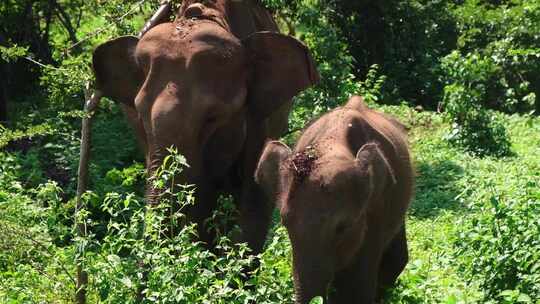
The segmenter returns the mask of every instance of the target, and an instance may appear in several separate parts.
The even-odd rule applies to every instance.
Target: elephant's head
[[[282,222],[288,231],[293,251],[293,264],[296,298],[297,303],[308,303],[313,297],[326,295],[326,291],[335,274],[351,263],[360,250],[366,231],[366,219],[368,215],[370,202],[377,199],[382,191],[381,185],[392,181],[393,174],[386,159],[376,144],[368,143],[361,147],[355,156],[348,150],[332,144],[330,152],[324,153],[319,150],[316,145],[294,152],[282,143],[274,141],[267,144],[260,159],[255,177],[257,182],[263,187],[267,195],[275,199],[280,210]]]
[[[105,96],[136,110],[146,133],[148,160],[151,169],[160,164],[166,148],[174,145],[186,157],[190,167],[183,177],[192,182],[204,174],[203,150],[216,131],[231,128],[230,132],[235,134],[230,142],[225,142],[223,150],[215,153],[239,153],[245,136],[245,118],[249,116],[262,123],[271,113],[298,93],[319,79],[313,61],[306,47],[294,38],[271,32],[258,32],[241,41],[231,33],[227,21],[217,9],[196,3],[183,9],[183,15],[174,22],[161,24],[151,29],[140,39],[131,36],[121,37],[102,44],[94,51],[93,62],[97,85]]]

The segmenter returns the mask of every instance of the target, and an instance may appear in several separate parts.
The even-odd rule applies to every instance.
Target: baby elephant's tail
[[[363,97],[357,95],[353,95],[346,104],[345,107],[348,108],[354,109],[361,112],[365,110],[369,109],[365,103],[363,99]]]

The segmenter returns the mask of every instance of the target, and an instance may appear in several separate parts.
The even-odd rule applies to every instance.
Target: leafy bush
[[[328,7],[328,15],[331,23],[337,27],[340,36],[344,37],[353,58],[353,72],[357,79],[363,79],[367,74],[371,65],[376,64],[381,66],[382,73],[389,77],[384,87],[384,99],[386,103],[397,104],[403,99],[410,103],[423,105],[434,109],[442,93],[442,87],[438,71],[439,59],[449,53],[456,46],[457,36],[456,21],[450,12],[453,7],[452,1],[421,1],[417,0],[395,1],[357,1],[323,0]]]
[[[310,1],[302,0],[292,8],[280,10],[280,14],[285,16],[292,23],[297,36],[306,43],[317,64],[322,81],[315,87],[304,92],[295,98],[295,106],[298,110],[292,112],[291,129],[301,129],[305,123],[331,109],[339,105],[351,95],[358,92],[358,83],[354,80],[353,69],[353,58],[349,53],[347,43],[339,33],[336,27],[332,25],[327,17],[330,8],[325,5],[323,0]],[[282,0],[268,1],[275,7],[288,1]]]
[[[440,70],[440,61],[454,49],[464,53],[478,52],[487,58],[491,58],[498,67],[495,80],[490,84],[488,107],[509,112],[529,112],[534,109],[540,111],[540,101],[536,100],[540,92],[538,70],[540,66],[539,38],[537,34],[540,30],[540,6],[537,1],[526,0],[508,1],[483,1],[475,0],[453,1],[428,0],[384,1],[345,1],[325,0],[330,25],[335,26],[340,36],[345,37],[350,55],[354,58],[352,70],[357,79],[365,77],[371,64],[379,64],[388,79],[384,88],[385,102],[394,103],[403,99],[410,103],[422,105],[430,109],[435,109],[444,92],[444,71]]]
[[[286,303],[292,301],[292,283],[287,274],[290,268],[287,262],[290,252],[286,244],[286,232],[282,229],[278,230],[271,240],[267,251],[259,256],[260,265],[255,271],[253,268],[255,257],[249,254],[249,250],[245,244],[236,245],[231,242],[227,233],[221,233],[214,252],[207,249],[205,245],[197,241],[195,225],[187,222],[183,214],[184,208],[193,204],[193,188],[175,184],[174,178],[186,164],[184,159],[173,150],[169,150],[173,153],[165,159],[153,178],[153,185],[161,189],[160,204],[147,210],[144,203],[131,194],[108,193],[101,204],[110,217],[105,237],[100,239],[91,234],[87,239],[78,241],[89,245],[85,263],[91,279],[90,289],[93,300],[105,303],[136,303],[138,291],[142,289],[148,302],[157,303],[245,303],[250,300],[259,303]],[[228,211],[217,210],[222,214]]]
[[[0,302],[12,303],[27,302],[68,302],[71,297],[72,285],[71,287],[72,259],[69,250],[57,249],[56,244],[62,243],[66,238],[71,239],[71,227],[63,225],[65,210],[69,210],[69,206],[65,206],[60,199],[61,189],[54,183],[50,182],[42,184],[35,188],[25,189],[18,179],[21,167],[16,164],[17,159],[6,153],[0,151],[0,163],[5,164],[0,170]]]
[[[540,147],[540,119],[531,117],[524,119],[516,114],[506,119],[509,131],[512,135],[513,146],[517,157],[498,160],[488,159],[473,163],[468,161],[464,166],[467,177],[460,182],[462,193],[455,199],[463,205],[466,215],[453,222],[457,229],[453,243],[456,249],[454,256],[460,272],[469,283],[477,285],[483,294],[482,303],[536,303],[540,296],[540,253],[540,220],[540,176],[538,147]]]
[[[362,96],[367,103],[374,103],[381,100],[382,96],[382,89],[388,76],[381,74],[380,67],[374,63],[369,69],[366,76],[364,81],[359,81],[357,85],[358,87],[355,93]]]
[[[474,280],[479,283],[485,294],[485,301],[490,300],[490,303],[513,303],[517,302],[532,303],[534,299],[540,299],[540,222],[538,218],[540,211],[540,193],[536,184],[530,183],[527,193],[524,197],[508,199],[495,196],[491,198],[489,205],[481,207],[477,216],[470,221],[459,223],[463,225],[456,244],[459,249],[456,253],[464,261],[461,265],[462,270],[467,274],[470,280]]]
[[[452,142],[459,144],[475,154],[484,155],[505,156],[510,154],[510,143],[504,126],[493,113],[486,110],[483,106],[488,90],[488,84],[491,79],[492,71],[498,69],[491,61],[476,54],[472,54],[462,57],[456,51],[444,58],[442,66],[447,76],[447,84],[444,89],[443,105],[444,109],[452,123],[452,129],[447,138]]]
[[[320,83],[315,87],[305,91],[295,98],[295,109],[291,112],[290,126],[291,130],[299,130],[312,119],[346,102],[351,95],[363,95],[367,101],[372,102],[382,99],[382,88],[387,78],[381,72],[380,66],[375,64],[369,67],[366,71],[365,80],[361,81],[354,76],[354,67],[355,61],[349,50],[350,46],[338,28],[329,17],[333,12],[333,7],[328,5],[325,0],[304,0],[296,2],[285,0],[267,0],[262,1],[267,7],[278,11],[278,21],[282,26],[283,32],[288,32],[295,35],[307,45],[316,62],[321,78]]]
[[[529,112],[535,109],[540,111],[540,102],[539,98],[540,90],[538,71],[540,67],[540,38],[537,34],[540,30],[540,3],[536,1],[519,0],[513,1],[499,1],[495,4],[491,4],[484,1],[466,0],[462,5],[456,6],[453,14],[459,27],[458,48],[463,53],[479,52],[485,58],[489,58],[497,67],[489,84],[488,97],[485,104],[489,107],[509,112]]]

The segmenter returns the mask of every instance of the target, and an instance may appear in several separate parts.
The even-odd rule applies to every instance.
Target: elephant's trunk
[[[155,175],[158,170],[163,164],[164,159],[170,154],[167,149],[173,146],[178,148],[178,152],[186,158],[189,167],[184,167],[180,173],[174,176],[174,180],[169,181],[174,183],[174,185],[170,184],[164,185],[169,188],[174,187],[180,184],[198,184],[200,173],[202,170],[200,157],[196,155],[201,153],[185,149],[181,147],[190,147],[197,146],[194,144],[186,144],[179,147],[173,144],[167,146],[155,146],[151,147],[147,161],[148,174],[149,178],[147,186],[147,198],[149,203],[153,205],[157,204],[159,197],[162,192],[162,189],[156,189],[153,184],[156,177]]]
[[[148,177],[146,188],[146,194],[147,202],[151,205],[157,205],[159,202],[159,198],[161,190],[154,187],[155,178],[158,178],[155,175],[157,171],[162,164],[163,160],[166,155],[164,149],[157,148],[149,151],[149,156],[147,156],[147,170]]]
[[[308,304],[314,297],[321,296],[325,299],[327,289],[332,279],[332,273],[330,265],[322,256],[319,258],[312,258],[304,259],[295,254],[293,265],[294,271],[295,295],[296,296],[295,303],[298,304]],[[312,255],[314,252],[307,252],[307,256]]]

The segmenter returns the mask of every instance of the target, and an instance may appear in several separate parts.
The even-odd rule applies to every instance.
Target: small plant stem
[[[79,238],[85,238],[87,234],[85,222],[79,219],[79,213],[84,207],[84,203],[81,196],[86,192],[88,183],[88,171],[90,155],[91,127],[93,114],[99,104],[102,94],[98,89],[93,94],[89,95],[90,89],[87,84],[86,93],[87,100],[84,107],[85,115],[82,122],[81,142],[80,151],[80,158],[78,172],[77,195],[75,212],[74,216],[75,220],[76,233]],[[88,282],[88,276],[83,267],[84,259],[84,246],[78,246],[75,260],[77,272],[76,279],[77,279],[75,299],[77,304],[86,304],[86,290]]]

